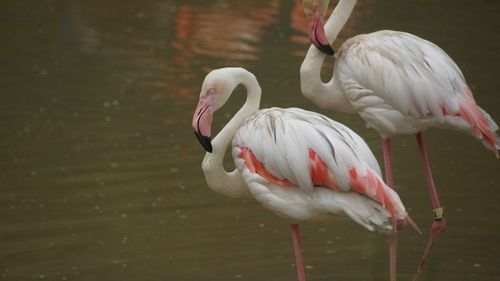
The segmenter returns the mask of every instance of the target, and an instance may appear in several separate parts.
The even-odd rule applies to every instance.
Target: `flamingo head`
[[[199,101],[192,120],[192,127],[198,140],[206,151],[211,152],[213,150],[211,142],[211,126],[213,113],[223,106],[230,96],[237,83],[235,74],[242,70],[238,68],[225,68],[211,71],[206,77],[202,85]]]
[[[329,0],[303,0],[303,5],[305,14],[308,18],[309,23],[308,27],[309,31],[309,37],[312,44],[316,46],[319,50],[328,55],[334,55],[334,52],[329,43],[326,37],[323,19],[326,13],[328,8]]]

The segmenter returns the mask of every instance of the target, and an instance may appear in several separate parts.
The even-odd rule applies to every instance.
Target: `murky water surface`
[[[243,66],[256,74],[264,91],[262,106],[296,106],[319,111],[300,95],[298,68],[308,47],[305,19],[299,0],[219,1],[32,1],[4,2],[1,14],[0,68],[2,91],[0,95],[0,280],[296,280],[292,247],[288,223],[265,210],[252,200],[231,199],[212,193],[206,185],[199,166],[204,153],[191,132],[190,123],[203,77],[211,69],[226,66]],[[500,162],[474,139],[451,131],[431,130],[425,134],[438,188],[447,213],[449,226],[436,248],[424,276],[426,280],[500,280],[500,188]],[[450,54],[461,67],[478,101],[496,120],[500,122],[500,100],[498,92],[500,2],[484,0],[434,1],[360,0],[350,20],[335,45],[356,34],[383,29],[405,30],[435,42]],[[331,223],[302,225],[306,270],[309,280],[388,280],[385,237],[366,231],[348,219],[341,217]],[[410,280],[424,245],[431,221],[430,205],[414,139],[409,136],[393,139],[397,189],[414,218],[424,231],[423,237],[408,229],[400,235],[399,272],[402,280]],[[365,128],[359,116],[321,111],[359,131],[381,160],[379,139],[375,132]],[[241,93],[216,116],[216,129],[220,128],[243,102]]]

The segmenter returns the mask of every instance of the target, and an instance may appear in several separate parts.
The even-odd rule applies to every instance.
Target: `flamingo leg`
[[[393,231],[388,234],[389,251],[390,269],[390,281],[396,281],[397,277],[397,243],[398,233],[395,231]]]
[[[398,235],[395,229],[392,232],[388,234],[389,253],[390,273],[390,281],[396,281],[397,277],[397,241]],[[390,145],[390,140],[387,138],[382,138],[383,151],[384,165],[385,177],[386,183],[389,187],[394,188],[394,182],[392,166],[392,159]]]
[[[444,230],[446,226],[446,222],[443,216],[443,210],[440,203],[432,176],[432,175],[428,158],[424,145],[422,134],[418,133],[416,136],[421,158],[423,165],[427,183],[428,187],[429,194],[431,198],[434,216],[434,221],[432,225],[431,230],[430,237],[428,241],[422,257],[418,266],[416,274],[413,280],[420,280],[423,269],[424,266],[440,233]]]
[[[293,242],[295,254],[296,266],[298,278],[299,281],[305,281],[305,276],[304,267],[301,248],[300,239],[299,225],[294,223],[290,223],[291,227]]]
[[[383,149],[384,167],[386,184],[390,187],[394,189],[394,182],[392,164],[392,157],[391,153],[390,140],[387,138],[382,138]]]

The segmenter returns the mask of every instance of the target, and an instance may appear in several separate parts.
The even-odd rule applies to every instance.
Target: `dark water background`
[[[193,136],[190,123],[203,78],[210,69],[226,66],[243,66],[256,74],[264,91],[262,106],[296,106],[319,111],[300,95],[298,68],[308,47],[305,18],[299,1],[286,0],[232,1],[57,1],[7,1],[0,11],[0,84],[0,280],[296,280],[291,239],[287,222],[273,215],[252,200],[229,199],[211,192],[205,183],[199,166],[204,153]],[[500,280],[500,162],[474,139],[451,131],[431,130],[425,134],[434,174],[449,224],[432,257],[424,276],[426,280]],[[500,31],[500,2],[489,0],[428,1],[360,0],[336,45],[353,35],[383,29],[404,30],[433,41],[444,49],[460,66],[479,104],[500,122],[500,98],[498,94]],[[341,217],[331,223],[302,225],[306,270],[309,280],[387,280],[388,272],[385,236],[366,231],[348,219]],[[403,136],[393,139],[397,190],[424,233],[423,237],[408,229],[400,235],[399,266],[400,280],[410,280],[422,251],[431,221],[430,204],[414,138]],[[363,136],[381,161],[381,151],[377,133],[365,128],[359,116],[320,111],[356,130]],[[216,118],[216,129],[221,127],[242,103],[241,95],[233,98]]]

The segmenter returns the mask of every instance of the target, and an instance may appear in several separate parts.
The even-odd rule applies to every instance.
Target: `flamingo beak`
[[[313,11],[309,17],[309,36],[311,43],[317,47],[320,51],[328,55],[334,55],[334,52],[327,40],[324,28],[323,18],[317,6]]]
[[[196,109],[192,122],[192,127],[198,140],[206,151],[212,152],[211,137],[211,133],[212,113],[212,103],[213,99],[211,94],[207,94],[207,95],[201,98]]]

